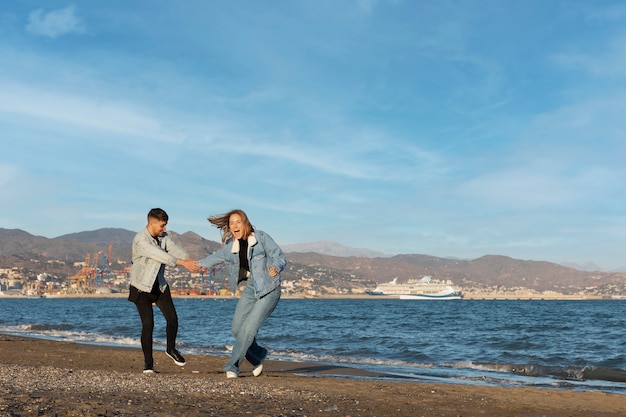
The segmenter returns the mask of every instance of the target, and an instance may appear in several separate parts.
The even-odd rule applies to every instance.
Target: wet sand
[[[531,417],[626,416],[626,395],[547,389],[517,388],[363,380],[358,376],[376,376],[360,370],[300,362],[266,361],[263,375],[252,377],[250,365],[244,366],[239,379],[226,379],[222,370],[226,357],[185,355],[188,364],[179,368],[162,352],[155,352],[155,366],[159,373],[154,375],[143,375],[143,356],[139,349],[69,343],[4,335],[0,335],[0,417],[35,416],[254,416],[262,417],[316,416],[411,416],[526,416]]]

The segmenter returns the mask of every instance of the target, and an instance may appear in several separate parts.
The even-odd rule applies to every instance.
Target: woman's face
[[[241,239],[243,236],[244,226],[243,221],[240,215],[238,214],[232,214],[229,219],[229,228],[233,236],[237,239]]]

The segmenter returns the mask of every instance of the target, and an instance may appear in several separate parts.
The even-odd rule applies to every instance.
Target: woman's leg
[[[141,338],[141,344],[144,356],[144,364],[146,368],[153,368],[153,339],[154,319],[152,305],[148,303],[149,304],[135,304],[137,308],[142,323]]]
[[[226,364],[224,369],[238,374],[239,368],[245,357],[250,347],[252,346],[259,329],[265,320],[270,316],[277,304],[280,298],[280,287],[258,300],[255,298],[253,289],[248,287],[241,296],[237,305],[233,318],[233,333],[235,337],[235,342],[230,360]],[[259,362],[262,358],[257,358]]]
[[[255,337],[251,344],[246,353],[245,358],[250,363],[255,367],[265,360],[268,352],[266,349],[257,344]]]

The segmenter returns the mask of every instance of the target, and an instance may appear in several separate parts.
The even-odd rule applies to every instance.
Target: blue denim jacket
[[[165,291],[167,282],[164,276],[165,264],[174,267],[179,259],[186,259],[189,257],[185,251],[174,243],[166,232],[159,239],[159,244],[150,234],[146,227],[134,237],[132,245],[132,265],[130,271],[130,284],[141,291],[150,292],[155,279],[158,278],[161,292]]]
[[[251,275],[248,279],[248,286],[252,285],[255,292],[255,296],[258,300],[281,285],[280,273],[286,265],[286,260],[280,248],[269,235],[261,231],[257,230],[248,237],[248,259]],[[232,238],[227,240],[222,248],[198,262],[201,267],[211,267],[223,263],[225,267],[233,293],[235,293],[238,282],[240,264],[239,257],[239,243],[237,239]],[[272,265],[278,270],[278,274],[274,277],[269,276],[269,269]]]

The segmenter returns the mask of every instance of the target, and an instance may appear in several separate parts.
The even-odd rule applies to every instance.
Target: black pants
[[[153,367],[153,343],[154,315],[152,303],[135,303],[142,323],[141,340],[141,344],[144,356],[145,367]],[[174,350],[175,346],[178,328],[178,319],[171,295],[170,289],[168,285],[165,292],[159,295],[156,301],[156,305],[161,311],[166,321],[166,328],[167,350]]]

